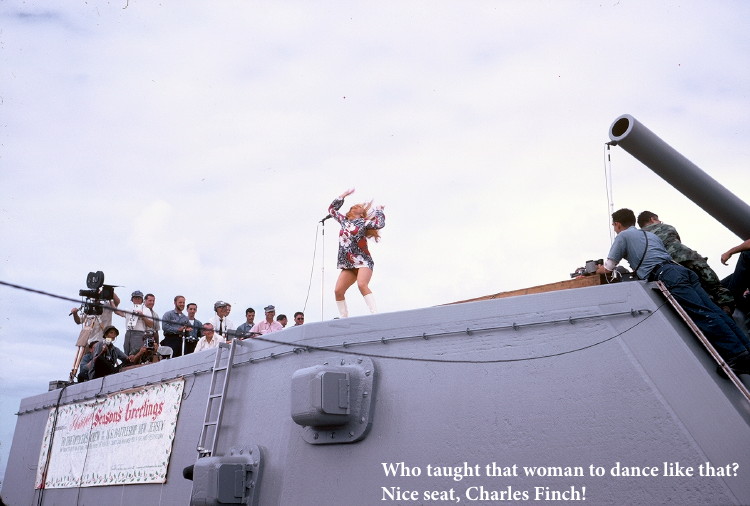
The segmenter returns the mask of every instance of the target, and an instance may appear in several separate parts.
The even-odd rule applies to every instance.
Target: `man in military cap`
[[[229,310],[229,305],[226,301],[218,300],[214,305],[215,316],[208,322],[212,324],[215,331],[219,336],[227,340],[231,340],[235,333],[236,325],[228,318]]]
[[[655,213],[648,211],[644,211],[638,215],[638,224],[641,229],[653,233],[661,239],[673,260],[696,273],[704,290],[708,293],[712,300],[728,314],[732,316],[735,306],[735,301],[731,291],[724,287],[714,270],[707,263],[707,258],[681,243],[681,238],[674,227],[660,221]]]
[[[259,334],[265,334],[282,330],[284,328],[279,322],[275,320],[275,308],[272,304],[264,308],[265,314],[265,319],[255,324],[250,331],[252,336]]]
[[[132,308],[127,312],[120,310],[115,311],[115,313],[126,319],[126,331],[124,339],[124,353],[127,355],[134,353],[143,346],[146,331],[154,328],[155,323],[153,319],[147,316],[146,311],[148,311],[144,304],[144,295],[139,289],[131,293]]]
[[[91,361],[89,363],[89,378],[92,379],[103,377],[118,372],[123,365],[140,364],[142,358],[149,353],[149,349],[143,344],[136,353],[129,355],[126,354],[113,344],[120,332],[113,326],[109,326],[104,331],[104,340],[95,343],[93,348]]]

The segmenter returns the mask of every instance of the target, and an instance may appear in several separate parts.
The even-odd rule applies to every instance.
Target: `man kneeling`
[[[97,343],[94,348],[93,353],[93,357],[89,365],[89,378],[92,379],[103,377],[118,372],[123,365],[140,364],[143,356],[150,352],[149,348],[144,344],[135,355],[128,356],[114,345],[114,341],[120,333],[114,326],[110,326],[105,329],[103,334],[104,340]]]

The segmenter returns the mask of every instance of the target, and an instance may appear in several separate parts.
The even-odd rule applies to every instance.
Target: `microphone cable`
[[[605,143],[604,158],[604,169],[605,189],[608,207],[608,226],[607,226],[610,238],[610,244],[612,244],[614,240],[613,231],[610,220],[611,215],[614,211],[613,189],[612,180],[612,172],[610,151],[610,147],[617,144],[613,141]]]
[[[311,265],[310,275],[307,292],[302,312],[304,313],[309,299],[312,282],[317,251],[318,235],[318,231],[322,222],[321,220],[316,226],[315,233],[315,239],[314,244],[313,255]]]

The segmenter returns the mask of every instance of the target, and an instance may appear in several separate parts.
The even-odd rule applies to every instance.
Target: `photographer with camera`
[[[126,328],[124,348],[125,354],[129,354],[134,352],[142,346],[145,334],[147,329],[153,329],[154,325],[154,320],[145,315],[144,299],[143,294],[139,289],[131,293],[132,309],[128,312],[120,310],[114,312],[120,316],[126,318]]]
[[[119,372],[123,365],[139,364],[143,357],[151,351],[144,344],[136,354],[128,356],[113,344],[120,332],[113,326],[109,326],[104,331],[104,340],[96,343],[92,354],[92,358],[89,364],[89,379],[95,379]]]
[[[199,340],[202,337],[201,328],[203,324],[194,316],[197,312],[197,303],[187,303],[187,315],[190,328],[189,332],[185,336],[185,355],[193,353]]]
[[[91,309],[85,304],[80,307],[71,308],[70,314],[78,325],[82,325],[76,344],[77,348],[77,352],[70,378],[72,381],[79,369],[82,358],[87,351],[90,340],[99,341],[103,340],[103,332],[105,328],[111,325],[113,312],[119,305],[120,299],[114,291],[100,287],[96,289],[96,296],[89,300],[97,300],[102,309],[101,314],[91,314],[86,311]],[[111,297],[106,300],[99,298],[109,296]]]
[[[172,357],[180,357],[183,353],[183,340],[190,335],[191,327],[187,317],[183,312],[185,305],[185,296],[177,295],[174,299],[174,304],[175,308],[165,313],[162,318],[162,328],[164,332],[164,338],[160,344],[172,348],[173,352]]]

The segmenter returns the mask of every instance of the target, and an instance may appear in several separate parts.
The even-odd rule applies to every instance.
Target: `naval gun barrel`
[[[743,240],[750,239],[750,206],[743,201],[666,143],[631,115],[625,114],[615,119],[608,132],[611,140],[649,168],[718,221]]]

